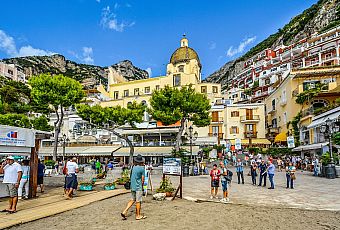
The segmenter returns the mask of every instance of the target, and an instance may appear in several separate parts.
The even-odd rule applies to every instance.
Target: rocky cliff
[[[340,0],[319,0],[319,1],[299,15],[291,19],[291,21],[282,28],[277,31],[276,33],[271,35],[266,39],[258,44],[241,57],[227,63],[218,70],[209,76],[205,81],[212,82],[217,82],[222,84],[223,88],[227,88],[229,79],[231,79],[241,71],[245,60],[255,55],[268,48],[274,48],[281,44],[288,45],[310,36],[315,33],[321,33],[336,26],[340,25]]]
[[[85,88],[92,88],[100,83],[107,84],[108,67],[103,67],[83,64],[79,64],[73,61],[67,60],[64,56],[57,54],[49,56],[33,56],[5,59],[1,61],[10,64],[15,64],[19,66],[29,79],[30,75],[31,76],[37,75],[43,73],[59,74],[63,74],[77,80],[83,84]],[[133,80],[144,79],[149,77],[147,71],[138,68],[133,65],[131,61],[125,60],[111,66],[128,81]]]

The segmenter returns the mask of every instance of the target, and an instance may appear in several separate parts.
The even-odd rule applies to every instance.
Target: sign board
[[[0,146],[4,146],[25,147],[34,147],[35,145],[35,133],[33,130],[29,129],[7,126],[0,125]]]
[[[164,158],[163,161],[163,174],[174,175],[181,175],[182,172],[181,167],[181,158]]]
[[[235,142],[235,149],[237,150],[241,150],[241,139],[236,139]]]
[[[287,138],[287,142],[288,148],[294,148],[295,147],[295,143],[294,138],[293,136],[288,136]]]
[[[209,154],[209,158],[215,159],[216,157],[217,159],[217,150],[216,149],[212,149]]]

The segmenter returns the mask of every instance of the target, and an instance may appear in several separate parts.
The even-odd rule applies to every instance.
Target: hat
[[[138,163],[140,163],[144,162],[145,159],[139,154],[138,153],[137,157],[134,158],[134,161]]]
[[[14,160],[14,157],[13,156],[9,156],[5,159]]]

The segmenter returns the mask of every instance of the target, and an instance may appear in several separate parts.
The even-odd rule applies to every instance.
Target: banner
[[[163,174],[177,175],[181,175],[182,172],[181,167],[181,158],[164,158],[163,161]]]
[[[235,142],[235,149],[237,150],[241,150],[241,139],[236,139]]]
[[[287,138],[287,142],[288,148],[294,148],[295,147],[295,143],[294,138],[293,136],[288,136]]]
[[[35,145],[35,134],[34,130],[15,127],[9,126],[0,125],[0,146],[6,146],[27,147],[34,147]]]

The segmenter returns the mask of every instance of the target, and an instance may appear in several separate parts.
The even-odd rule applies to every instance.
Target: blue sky
[[[82,0],[1,0],[0,41],[0,59],[16,56],[39,55],[59,53],[76,62],[107,66],[126,59],[130,60],[138,67],[151,71],[153,77],[165,74],[166,65],[169,61],[171,54],[179,45],[179,41],[184,32],[189,40],[189,45],[197,51],[203,66],[202,74],[204,79],[228,61],[240,55],[287,23],[293,17],[318,1],[316,0],[221,0],[207,1],[189,0],[185,1],[177,0],[166,1],[146,0],[142,1]]]

